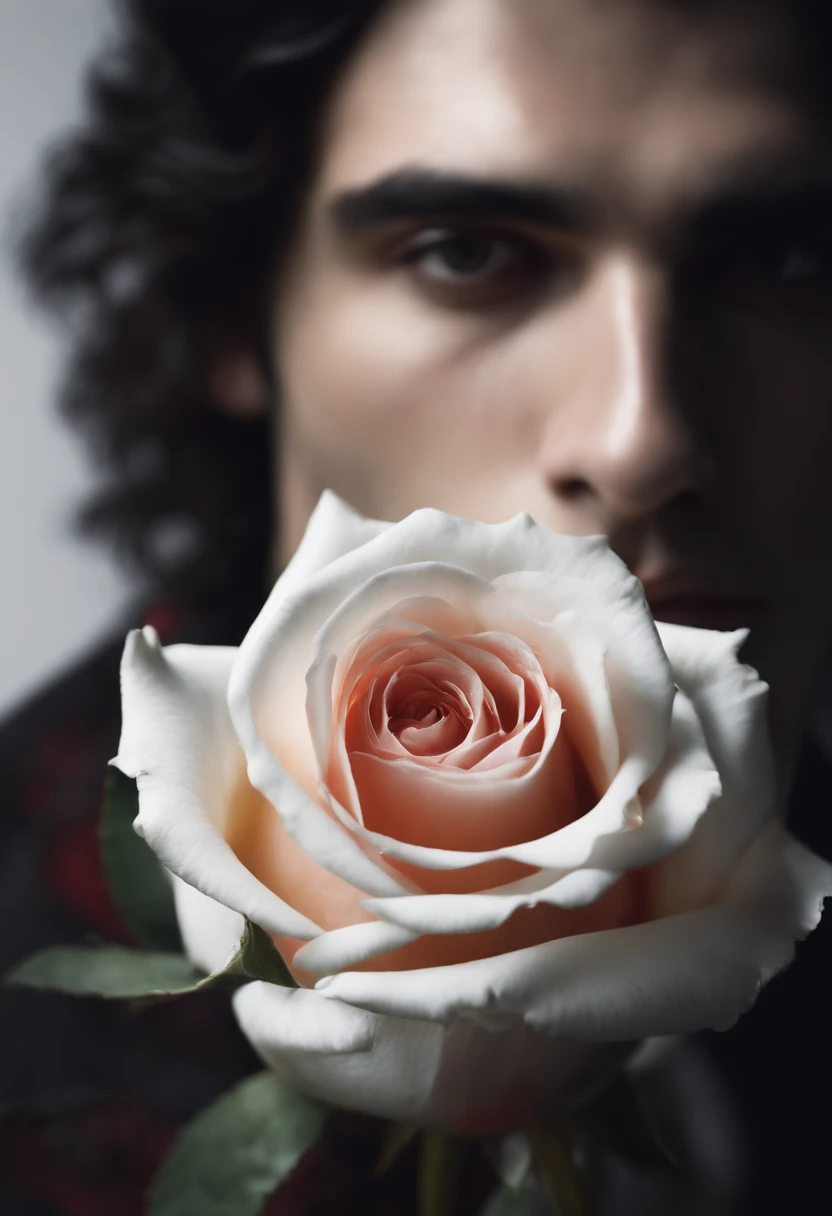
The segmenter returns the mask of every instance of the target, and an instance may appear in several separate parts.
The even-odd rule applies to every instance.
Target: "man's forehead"
[[[414,164],[440,171],[541,181],[548,177],[614,198],[617,193],[645,201],[693,196],[732,179],[802,171],[825,159],[826,150],[796,92],[784,86],[783,58],[790,38],[776,15],[752,22],[737,9],[721,19],[695,15],[689,5],[642,0],[401,0],[389,8],[349,65],[333,95],[324,127],[318,192],[323,196],[361,186]]]

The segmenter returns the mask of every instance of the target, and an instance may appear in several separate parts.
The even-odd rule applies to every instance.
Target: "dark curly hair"
[[[316,116],[338,70],[385,0],[120,0],[120,34],[88,74],[88,118],[52,155],[41,203],[22,243],[22,269],[36,297],[69,318],[74,346],[61,397],[64,414],[85,429],[106,478],[80,518],[85,530],[106,536],[145,576],[150,588],[199,607],[223,601],[238,612],[227,632],[240,632],[263,599],[274,510],[271,490],[272,418],[233,419],[219,409],[210,375],[218,354],[262,336],[266,290],[313,160]],[[810,43],[828,53],[830,30],[829,0],[772,0],[809,23]],[[262,367],[269,368],[263,334],[260,351]],[[704,8],[725,0],[696,0]]]
[[[237,633],[263,599],[272,522],[270,418],[232,418],[217,407],[208,371],[220,350],[257,341],[263,327],[264,299],[280,244],[311,163],[315,121],[323,94],[380,0],[122,0],[118,36],[94,63],[87,80],[88,112],[83,126],[55,148],[47,161],[45,190],[21,241],[21,267],[35,297],[69,322],[72,347],[60,403],[65,416],[84,430],[105,478],[79,516],[82,530],[106,537],[143,574],[150,594],[173,595],[192,607],[224,601]]]

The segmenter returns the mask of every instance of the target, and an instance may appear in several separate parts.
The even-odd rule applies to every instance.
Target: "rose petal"
[[[413,972],[348,972],[321,980],[315,988],[326,995],[381,1014],[446,1022],[457,1016],[471,1016],[484,1025],[504,1026],[517,1020],[558,1037],[612,1041],[729,1027],[754,1001],[762,984],[792,960],[795,938],[804,937],[818,922],[823,897],[832,894],[832,868],[793,842],[784,850],[781,828],[775,823],[746,855],[722,904],[625,928],[557,940],[495,958]]]
[[[471,747],[465,743],[443,758],[442,765],[412,757],[393,760],[370,739],[360,726],[345,731],[345,750],[335,753],[341,764],[347,758],[358,802],[363,809],[362,822],[370,829],[404,841],[436,845],[446,848],[488,848],[512,841],[538,838],[558,822],[576,818],[570,753],[552,754],[561,713],[558,695],[547,687],[532,653],[507,637],[503,648],[515,667],[530,668],[530,678],[536,675],[541,706],[527,729],[536,731],[540,751],[519,768],[515,761],[526,754],[524,742],[528,737],[525,725],[517,734],[518,745],[506,756],[502,729],[472,746],[490,746],[489,765],[472,764]],[[436,680],[447,667],[462,681],[472,678],[465,695],[470,704],[484,691],[492,702],[491,689],[502,684],[503,699],[517,696],[517,688],[506,682],[520,679],[487,648],[499,644],[494,635],[484,634],[482,649],[475,639],[446,639],[426,632],[413,649],[419,671],[430,670]],[[423,652],[433,657],[428,664],[421,661]],[[488,711],[495,718],[496,707]]]
[[[669,667],[642,599],[640,606],[642,635],[647,638],[646,649],[638,652],[639,663],[630,674],[641,690],[636,708],[644,712],[643,728],[627,727],[638,745],[637,754],[627,758],[595,810],[576,824],[535,842],[535,853],[502,850],[498,858],[549,868],[568,868],[585,863],[595,837],[629,825],[633,800],[640,785],[651,775],[665,747],[675,688],[668,676]],[[334,613],[316,641],[321,653],[333,655],[358,626],[358,615],[371,603],[373,612],[398,610],[395,596],[428,583],[431,594],[453,603],[456,596],[472,611],[494,611],[494,593],[466,572],[426,562],[421,565],[383,572]],[[373,832],[353,823],[344,823],[350,830],[394,860],[434,870],[458,869],[497,859],[493,851],[433,850],[401,840],[399,834]],[[317,691],[321,705],[332,703],[332,688]],[[641,670],[652,662],[659,673],[653,678],[645,677]],[[332,659],[319,665],[319,671],[333,671]],[[636,664],[636,652],[630,650],[627,661]],[[579,840],[584,853],[573,851]]]
[[[329,764],[333,717],[341,718],[359,680],[369,682],[395,644],[409,638],[415,639],[428,630],[448,636],[456,636],[470,631],[477,623],[471,612],[463,613],[437,597],[418,596],[399,603],[396,607],[401,614],[383,614],[378,623],[363,633],[338,655],[334,672],[328,668],[335,656],[329,651],[319,649],[307,675],[307,715],[319,765],[321,777]],[[333,711],[333,689],[339,689],[337,712]],[[317,671],[322,663],[327,668],[322,674]]]
[[[230,792],[244,762],[226,709],[226,690],[236,653],[233,648],[176,645],[162,650],[155,632],[148,629],[128,634],[121,665],[123,724],[118,756],[112,763],[128,776],[137,778],[140,810],[133,826],[147,841],[166,868],[205,895],[246,916],[269,931],[310,939],[320,931],[317,925],[302,916],[262,884],[242,865],[224,838]]]
[[[279,605],[305,584],[308,579],[351,551],[376,538],[393,526],[390,522],[365,518],[327,489],[321,496],[310,518],[300,544],[272,590],[263,608],[253,623],[245,640],[246,648],[256,648],[261,642],[261,634],[267,632],[271,617]],[[298,758],[297,772],[303,785],[304,760],[308,757],[310,742],[302,717],[296,712],[303,699],[292,701],[289,694],[282,705],[279,701],[274,704],[274,713],[282,723],[287,754]],[[303,679],[304,667],[286,664],[282,672],[281,688],[288,691],[293,679]]]
[[[680,690],[674,700],[666,755],[663,764],[644,789],[646,795],[641,826],[622,831],[601,833],[580,864],[607,873],[609,883],[622,871],[651,864],[678,849],[690,836],[720,793],[720,779],[705,740],[697,712],[688,696]],[[402,850],[375,841],[389,856],[397,856]],[[560,866],[550,864],[542,868],[565,870],[573,868],[567,864]]]
[[[173,874],[172,879],[177,919],[186,956],[196,966],[209,973],[222,969],[239,945],[244,929],[244,921],[242,915],[208,897]]]
[[[602,641],[588,630],[574,610],[560,612],[549,625],[537,621],[531,633],[547,663],[547,675],[552,686],[558,688],[568,708],[568,728],[570,736],[598,789],[604,789],[613,778],[620,764],[621,752],[605,665],[606,649]],[[591,759],[597,754],[598,760],[597,770]]]
[[[591,811],[549,835],[528,842],[481,850],[438,849],[412,844],[369,830],[358,823],[333,801],[333,812],[347,829],[386,856],[426,870],[449,871],[484,865],[489,862],[510,860],[543,869],[570,870],[589,863],[599,838],[632,827],[634,808],[642,815],[637,791],[652,773],[652,766],[644,757],[634,756],[625,761],[608,789]]]
[[[360,906],[366,894],[323,867],[301,849],[288,834],[278,813],[259,791],[244,780],[233,796],[234,811],[227,838],[235,853],[251,873],[288,904],[327,930],[358,922],[368,922],[375,919]],[[286,945],[288,958],[298,945],[297,939],[290,942],[281,938],[278,943],[282,951]]]
[[[329,718],[332,714],[331,685],[339,689],[342,702],[350,698],[355,679],[379,667],[382,655],[386,648],[406,638],[417,638],[426,630],[446,636],[459,636],[476,628],[477,621],[470,611],[461,611],[442,599],[421,595],[398,602],[396,613],[382,615],[375,625],[365,630],[339,653],[334,678],[324,685],[325,694],[321,710],[325,717],[323,733],[316,743],[322,772],[325,768],[328,756]],[[307,679],[310,686],[309,698],[313,697],[312,686],[315,680]],[[325,655],[331,652],[322,650],[318,643],[318,654]],[[317,715],[310,713],[310,728]],[[309,711],[312,702],[308,698],[307,705]]]
[[[534,908],[544,903],[563,908],[582,907],[597,901],[621,875],[617,872],[585,868],[568,873],[547,886],[529,893],[506,894],[490,892],[418,895],[388,899],[370,899],[362,902],[365,910],[417,935],[436,934],[478,933],[497,928],[506,923],[515,912],[522,908]],[[310,944],[315,950],[303,949],[314,957],[325,957],[318,947],[328,935],[323,935]],[[353,965],[339,962],[339,968]]]
[[[298,950],[292,960],[293,966],[313,973],[322,974],[354,966],[367,959],[402,947],[416,940],[419,934],[410,932],[393,924],[382,921],[373,921],[349,925],[321,935]],[[309,946],[316,946],[320,942],[320,948],[310,951]]]
[[[300,1090],[323,1102],[384,1117],[414,1122],[430,1110],[431,1089],[440,1064],[445,1032],[442,1026],[382,1018],[333,1001],[334,1017],[328,1022],[327,1000],[309,989],[281,990],[272,985],[259,983],[242,987],[234,996],[234,1011],[242,1030],[266,1064]]]
[[[617,1048],[558,1041],[521,1027],[497,1036],[461,1020],[450,1026],[366,1014],[306,990],[289,991],[258,983],[245,986],[234,995],[234,1010],[241,1028],[266,1064],[299,1089],[332,1106],[361,1111],[392,1120],[470,1134],[487,1134],[512,1128],[565,1105],[595,1077],[607,1073]]]
[[[274,588],[270,599],[278,600],[304,584],[310,577],[334,561],[373,540],[394,526],[391,522],[367,518],[357,512],[347,503],[329,490],[324,490],[311,515],[301,541]]]
[[[336,1002],[329,1003],[312,991],[304,988],[290,989],[256,980],[240,988],[233,996],[234,1012],[243,1031],[268,1064],[274,1053],[309,1053],[317,1057],[348,1053],[366,1053],[372,1049],[376,1028],[379,1020],[376,1016]]]
[[[229,687],[229,705],[232,719],[248,760],[248,778],[252,785],[261,792],[277,811],[289,836],[316,863],[359,890],[378,895],[403,894],[407,888],[367,854],[348,833],[344,831],[292,776],[279,761],[259,732],[252,704],[257,692],[258,670],[256,651],[235,665]]]
[[[401,627],[399,614],[408,600],[413,604],[427,600],[431,616],[435,616],[431,603],[441,600],[446,612],[457,618],[464,613],[467,624],[476,609],[477,602],[490,594],[490,584],[465,570],[434,561],[426,561],[413,565],[398,564],[375,573],[345,595],[341,602],[334,602],[314,641],[307,678],[307,714],[314,729],[318,756],[327,755],[333,728],[333,684],[340,655],[350,649],[355,640],[370,631],[375,641],[379,627]],[[367,660],[361,653],[351,661],[358,662],[360,672]],[[304,604],[301,613],[308,613],[311,606]],[[342,671],[341,678],[345,681],[347,673]],[[307,635],[307,645],[314,640]],[[346,682],[344,691],[348,694],[349,686]]]
[[[618,759],[638,752],[655,768],[662,758],[675,687],[670,666],[662,646],[638,579],[601,598],[592,584],[568,575],[556,581],[539,572],[524,571],[496,579],[494,596],[495,628],[501,628],[497,611],[508,612],[512,631],[543,656],[552,650],[552,633],[564,634],[561,651],[589,703],[590,717],[597,725],[609,777],[617,739]],[[592,662],[592,651],[600,645],[603,653],[603,681]],[[614,727],[610,726],[607,706],[611,707]]]
[[[537,898],[518,900],[513,913],[508,900],[487,896],[466,903],[458,896],[424,896],[426,906],[417,910],[421,920],[428,920],[430,908],[436,913],[436,931],[425,934],[388,923],[385,933],[365,933],[366,925],[354,926],[323,935],[297,952],[293,961],[304,968],[303,983],[314,983],[313,974],[342,972],[351,969],[396,972],[452,965],[475,959],[505,955],[537,944],[633,923],[642,904],[638,880],[629,875],[610,885],[604,874],[596,884],[600,895],[592,901],[580,890],[572,901],[566,891],[560,906],[552,899],[548,903]],[[596,876],[590,871],[580,871],[580,881],[586,883]],[[470,911],[484,910],[479,927]],[[562,881],[568,885],[575,875],[567,875]]]
[[[718,886],[774,812],[776,784],[766,716],[768,688],[751,667],[737,662],[737,653],[748,631],[720,632],[659,623],[659,630],[677,681],[691,699],[722,781],[723,795],[700,821],[689,843],[667,857],[655,875],[656,907],[660,912],[676,912],[701,905]]]
[[[360,752],[350,757],[351,769],[370,834],[378,823],[385,826],[385,838],[394,837],[397,841],[430,842],[434,850],[474,849],[479,850],[498,849],[504,843],[540,839],[560,823],[572,821],[578,815],[570,769],[571,755],[557,748],[556,735],[561,710],[556,695],[551,693],[550,728],[539,761],[520,761],[526,772],[501,778],[501,769],[493,773],[444,766],[429,768],[413,760],[390,761]]]
[[[675,697],[666,755],[660,768],[640,791],[644,809],[642,823],[629,831],[599,839],[592,853],[590,864],[606,869],[629,870],[650,865],[675,852],[690,839],[721,793],[722,787],[720,776],[708,747],[697,711],[689,697],[680,689]]]

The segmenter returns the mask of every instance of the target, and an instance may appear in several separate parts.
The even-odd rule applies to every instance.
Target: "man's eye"
[[[421,285],[448,303],[484,305],[506,301],[529,290],[552,270],[552,255],[537,247],[532,240],[517,235],[437,230],[422,232],[401,250],[398,260],[410,269]]]
[[[519,259],[520,251],[510,245],[506,240],[475,234],[437,235],[421,237],[406,253],[405,260],[418,268],[422,274],[443,282],[467,284],[504,271],[515,266]]]
[[[791,241],[773,241],[748,248],[738,260],[737,270],[766,279],[771,283],[787,286],[798,286],[815,282],[828,277],[832,268],[832,259],[829,248],[821,241],[795,239]]]
[[[703,259],[700,271],[705,278],[731,285],[744,294],[752,293],[762,300],[773,294],[823,290],[832,284],[832,239],[824,234],[804,234],[793,236],[775,233],[768,236],[750,237],[713,252]]]

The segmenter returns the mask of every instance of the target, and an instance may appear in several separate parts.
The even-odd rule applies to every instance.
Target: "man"
[[[783,0],[417,0],[337,5],[134,3],[121,55],[99,69],[89,130],[58,162],[50,204],[29,245],[29,271],[47,292],[81,294],[90,318],[70,384],[70,401],[92,415],[124,480],[98,508],[98,517],[134,549],[184,617],[177,636],[235,642],[261,592],[264,566],[274,574],[293,551],[320,491],[329,486],[367,514],[394,519],[423,504],[490,521],[524,510],[560,532],[603,534],[645,584],[656,617],[716,628],[751,627],[744,655],[771,685],[771,724],[783,805],[800,779],[792,813],[828,855],[821,761],[798,760],[831,633],[832,571],[826,540],[832,515],[832,410],[829,104],[823,69],[832,34],[820,6]],[[824,1094],[830,1068],[819,1004],[825,939],[818,934],[800,961],[731,1035],[714,1040],[751,1139],[748,1211],[778,1210],[816,1195],[825,1178],[821,1121],[806,1115],[811,1094]],[[677,1099],[701,1119],[722,1119],[720,1095],[691,1098],[690,1080]],[[9,738],[34,737],[42,705]],[[79,693],[62,693],[68,713]]]

